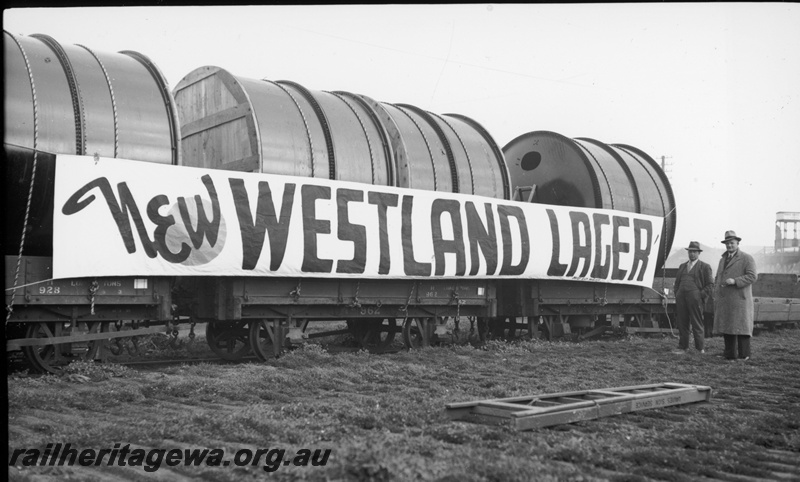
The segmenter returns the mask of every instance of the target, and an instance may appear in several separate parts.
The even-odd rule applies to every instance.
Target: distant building
[[[765,249],[761,260],[757,259],[759,272],[770,273],[795,273],[800,274],[800,212],[776,212],[774,250]]]
[[[765,247],[743,245],[741,249],[753,255],[757,265],[758,273],[800,274],[800,212],[777,212],[776,216],[774,245]],[[702,252],[701,259],[712,264],[712,270],[716,271],[718,259],[725,250],[724,246],[718,245],[707,246],[701,243]],[[687,259],[686,252],[681,246],[673,250],[665,263],[665,269],[676,269]]]

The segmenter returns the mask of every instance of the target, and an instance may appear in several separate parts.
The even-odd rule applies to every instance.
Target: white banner
[[[523,203],[469,195],[396,188],[328,180],[183,167],[116,159],[75,156],[57,156],[54,208],[54,278],[106,276],[243,276],[387,278],[534,278],[582,280],[652,286],[663,218],[617,211]]]

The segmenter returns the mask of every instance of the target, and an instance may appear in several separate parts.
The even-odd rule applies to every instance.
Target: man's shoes
[[[704,355],[706,353],[704,349],[700,349],[702,350],[699,350],[699,354]]]
[[[743,358],[739,359],[742,361],[749,361],[750,357],[748,356]]]

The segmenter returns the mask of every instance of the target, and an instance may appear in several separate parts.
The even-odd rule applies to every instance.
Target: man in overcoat
[[[674,285],[674,290],[676,298],[677,320],[679,332],[678,354],[685,353],[689,346],[690,333],[694,334],[694,345],[696,350],[701,353],[705,353],[704,348],[704,325],[703,320],[705,304],[712,292],[714,284],[711,266],[698,258],[702,250],[698,241],[692,241],[686,249],[689,260],[679,266]]]
[[[752,292],[752,284],[757,280],[757,270],[753,257],[739,249],[741,238],[737,237],[735,232],[731,230],[725,233],[725,238],[722,242],[726,247],[726,251],[722,256],[716,274],[714,333],[723,335],[725,346],[724,357],[729,360],[741,359],[747,360],[751,357],[750,346],[750,338],[753,332],[754,318],[754,304]]]

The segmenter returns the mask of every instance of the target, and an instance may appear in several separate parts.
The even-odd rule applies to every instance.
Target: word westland
[[[241,256],[228,274],[246,274],[255,270],[260,274],[357,275],[373,277],[511,276],[576,278],[642,282],[661,230],[652,217],[611,211],[516,203],[473,196],[393,188],[259,174],[232,175],[223,171],[201,175],[204,194],[190,197],[164,195],[177,189],[170,181],[164,181],[160,193],[142,195],[141,183],[124,181],[113,184],[114,176],[100,176],[73,186],[60,209],[65,217],[77,215],[92,205],[100,194],[113,222],[101,228],[116,233],[129,254],[137,254],[139,245],[149,259],[159,258],[171,264],[186,264],[200,253],[205,260],[214,260],[224,249],[233,249],[225,240],[241,239]],[[193,182],[183,181],[183,190],[197,189],[196,174]],[[95,206],[93,223],[101,223],[99,212]]]

